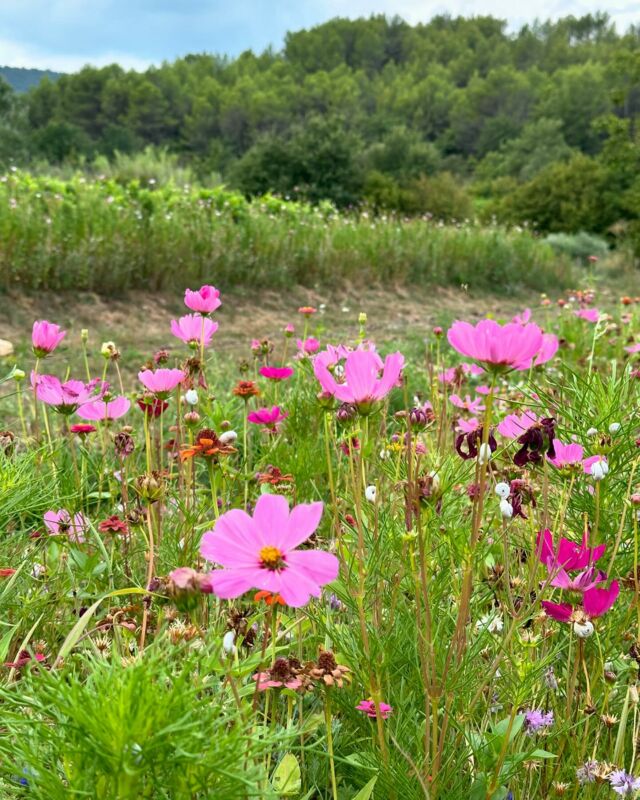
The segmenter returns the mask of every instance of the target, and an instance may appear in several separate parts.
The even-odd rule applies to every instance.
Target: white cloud
[[[127,69],[144,70],[152,63],[147,59],[139,58],[133,55],[112,51],[100,52],[90,57],[61,53],[51,53],[22,43],[0,38],[0,65],[12,67],[22,67],[46,69],[63,72],[74,72],[86,65],[101,66],[116,63]]]

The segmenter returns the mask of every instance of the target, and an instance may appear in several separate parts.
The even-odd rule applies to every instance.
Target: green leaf
[[[287,753],[283,757],[274,771],[271,780],[271,782],[276,792],[282,797],[289,797],[296,796],[301,791],[301,772],[299,764],[296,757],[291,753]]]
[[[376,783],[378,779],[378,775],[375,775],[362,789],[358,791],[356,795],[351,800],[370,800]]]
[[[478,775],[471,788],[468,800],[486,800],[487,784],[487,780],[485,775],[481,773]]]

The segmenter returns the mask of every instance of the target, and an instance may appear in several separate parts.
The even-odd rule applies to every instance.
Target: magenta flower
[[[530,428],[538,422],[537,416],[531,411],[527,410],[520,414],[511,414],[504,418],[497,427],[498,432],[506,438],[517,439]]]
[[[631,354],[639,353],[640,351],[640,342],[635,344],[628,346],[624,348],[625,351]]]
[[[288,412],[284,411],[278,406],[273,406],[272,408],[262,407],[248,414],[247,419],[251,423],[265,426],[269,429],[275,431],[277,425],[283,421],[288,416]]]
[[[473,414],[478,413],[486,408],[482,403],[482,399],[480,398],[473,399],[467,394],[463,400],[460,396],[456,394],[449,395],[449,400],[455,407],[467,410],[468,411]]]
[[[365,713],[369,717],[374,719],[377,717],[376,706],[375,702],[372,700],[362,700],[355,708]],[[385,703],[381,702],[377,705],[382,719],[387,719],[392,714],[393,708]]]
[[[312,355],[318,352],[320,345],[319,341],[314,337],[308,337],[306,340],[297,339],[296,342],[298,349],[302,355]]]
[[[589,308],[587,309],[582,309],[574,311],[574,315],[579,318],[587,321],[591,323],[598,323],[600,316],[600,311],[596,308]]]
[[[88,528],[88,523],[83,514],[77,513],[72,516],[69,511],[63,509],[56,511],[50,510],[44,514],[44,523],[50,535],[67,535],[71,542],[81,543],[85,541],[85,533]]]
[[[259,374],[267,379],[280,382],[287,379],[293,375],[294,371],[291,367],[284,367],[264,366],[259,369]]]
[[[559,469],[567,469],[579,466],[582,461],[584,452],[582,446],[576,443],[568,444],[563,444],[559,439],[554,439],[553,442],[555,453],[555,458],[548,457],[549,462]]]
[[[537,542],[537,550],[539,554],[539,560],[550,569],[559,566],[567,571],[580,570],[584,569],[601,558],[605,551],[607,545],[601,545],[592,549],[588,547],[586,533],[580,544],[561,536],[556,549],[554,546],[552,533],[548,528],[538,533]]]
[[[71,425],[69,429],[71,433],[77,434],[81,436],[84,436],[97,430],[96,427],[90,424],[75,424]]]
[[[183,371],[179,369],[174,369],[162,368],[154,371],[150,370],[144,370],[138,373],[138,378],[148,391],[161,397],[167,395],[173,390],[185,379],[185,375]]]
[[[181,317],[177,320],[171,320],[171,331],[174,336],[193,347],[198,348],[209,345],[215,332],[218,330],[218,323],[211,320],[198,314],[190,314]]]
[[[585,619],[589,620],[603,615],[612,608],[619,594],[619,583],[614,580],[608,588],[600,588],[594,584],[584,591],[581,604],[575,606],[569,603],[555,603],[548,601],[542,601],[541,605],[549,616],[558,621],[567,623],[572,622],[583,624]],[[606,580],[604,573],[600,573],[603,577],[601,583]]]
[[[398,382],[404,363],[404,357],[398,352],[387,356],[384,364],[377,353],[366,350],[358,350],[347,353],[344,366],[345,383],[338,383],[327,367],[317,357],[314,363],[314,372],[324,391],[342,402],[355,404],[361,413],[369,413],[376,402],[384,399]]]
[[[35,390],[37,399],[46,404],[51,406],[59,413],[69,415],[73,413],[81,406],[96,399],[101,395],[93,393],[100,382],[97,378],[86,384],[77,380],[70,380],[63,383],[56,377],[52,375],[42,375],[31,372],[31,385]]]
[[[479,362],[491,370],[519,370],[526,369],[526,365],[539,354],[544,343],[541,329],[534,322],[523,325],[516,323],[509,323],[503,326],[492,320],[482,320],[474,326],[467,322],[455,321],[447,333],[448,340],[452,347],[465,356]]]
[[[32,335],[32,346],[34,354],[39,358],[44,358],[56,349],[66,335],[66,331],[61,330],[59,325],[44,320],[33,322]]]
[[[208,594],[213,592],[209,576],[198,572],[194,569],[189,567],[179,567],[170,572],[168,577],[172,580],[172,588],[184,593],[193,592],[200,592]]]
[[[221,515],[216,523],[214,530],[205,532],[200,545],[200,554],[207,560],[222,565],[223,569],[210,573],[211,585],[215,594],[224,599],[237,597],[254,588],[280,595],[290,607],[303,607],[311,597],[320,597],[322,586],[336,579],[339,569],[339,561],[333,554],[317,550],[295,550],[317,529],[323,510],[322,502],[296,505],[290,510],[286,499],[280,495],[264,494],[259,497],[252,517],[242,510],[234,509]]]
[[[184,300],[186,306],[193,311],[197,312],[204,315],[211,313],[221,306],[220,293],[215,287],[208,285],[204,285],[197,292],[186,288]]]
[[[118,396],[113,399],[108,401],[97,399],[81,406],[77,411],[78,416],[83,419],[96,421],[101,420],[112,420],[117,419],[123,416],[129,411],[131,403],[128,398],[122,396]]]

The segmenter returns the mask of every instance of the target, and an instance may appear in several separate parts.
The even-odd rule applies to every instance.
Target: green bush
[[[550,234],[544,240],[558,253],[579,259],[586,259],[590,256],[603,257],[609,252],[609,246],[607,241],[600,237],[582,231],[576,234]]]

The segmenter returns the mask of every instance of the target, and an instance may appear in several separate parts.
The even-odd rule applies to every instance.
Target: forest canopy
[[[605,13],[532,24],[511,32],[505,21],[489,17],[461,18],[439,16],[424,24],[411,25],[399,18],[335,19],[317,27],[287,34],[282,51],[245,52],[235,59],[198,53],[136,73],[114,65],[46,79],[24,93],[14,93],[7,83],[0,83],[0,165],[84,167],[143,154],[162,157],[204,183],[222,182],[251,196],[269,191],[314,202],[327,198],[340,207],[365,204],[376,211],[395,210],[405,214],[430,214],[446,220],[472,216],[530,225],[544,231],[609,233],[613,228],[633,229],[640,214],[638,119],[640,112],[640,27],[618,32]]]

